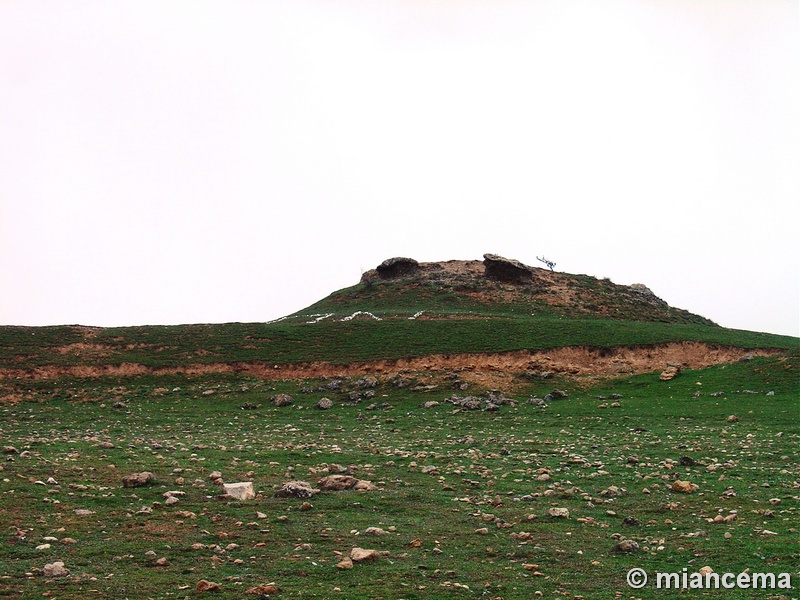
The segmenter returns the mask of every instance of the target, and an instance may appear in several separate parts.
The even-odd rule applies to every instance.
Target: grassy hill
[[[798,338],[723,328],[703,317],[670,306],[643,286],[623,286],[588,276],[559,273],[528,267],[530,275],[510,281],[486,276],[485,264],[477,261],[452,261],[445,263],[421,263],[415,268],[381,274],[378,269],[368,272],[357,285],[336,292],[307,308],[270,323],[95,328],[80,326],[36,327],[0,327],[0,369],[12,374],[44,367],[96,367],[130,364],[151,368],[177,368],[183,365],[202,365],[258,362],[282,365],[319,361],[336,364],[437,355],[545,350],[562,347],[610,348],[653,345],[685,341],[746,349],[790,349],[798,347]]]
[[[626,286],[589,276],[555,272],[508,261],[520,271],[508,275],[496,274],[487,269],[486,261],[448,261],[436,263],[418,263],[414,266],[392,270],[376,269],[366,272],[357,285],[338,291],[298,313],[302,315],[367,311],[386,316],[404,316],[425,310],[428,317],[458,316],[462,318],[509,315],[572,318],[588,318],[708,325],[713,325],[712,321],[684,310],[671,307],[643,285]],[[506,260],[496,257],[499,264]]]

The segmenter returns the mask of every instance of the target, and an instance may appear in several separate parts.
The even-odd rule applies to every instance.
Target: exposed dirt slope
[[[191,375],[236,373],[267,379],[279,380],[371,374],[391,377],[402,372],[435,372],[452,371],[464,373],[487,372],[509,376],[534,371],[546,371],[576,377],[599,376],[603,377],[659,371],[672,362],[693,369],[734,362],[746,356],[768,356],[778,354],[778,350],[744,350],[737,348],[713,346],[695,342],[677,342],[652,346],[607,348],[570,347],[543,351],[518,351],[495,354],[474,354],[440,355],[402,359],[359,362],[343,365],[319,362],[277,365],[259,362],[196,364],[177,367],[152,367],[128,363],[99,366],[47,366],[30,369],[0,369],[0,379],[50,379],[62,377],[84,377],[160,375]]]

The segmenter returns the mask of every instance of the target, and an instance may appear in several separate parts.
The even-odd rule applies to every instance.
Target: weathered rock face
[[[665,307],[669,306],[666,302],[654,294],[645,284],[635,283],[628,287],[639,295],[649,303],[655,306]]]
[[[533,269],[516,260],[506,258],[492,254],[484,254],[484,264],[486,277],[493,280],[509,283],[527,283],[531,281],[533,273]]]
[[[419,263],[415,259],[403,257],[395,257],[383,261],[376,269],[379,275],[383,278],[389,279],[412,274],[419,269]]]

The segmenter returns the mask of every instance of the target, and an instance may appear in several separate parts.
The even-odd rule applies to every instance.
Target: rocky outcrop
[[[663,300],[654,294],[645,284],[635,283],[629,286],[629,289],[633,291],[650,304],[661,307],[668,307],[668,303]]]
[[[385,279],[389,279],[414,274],[419,268],[419,262],[412,258],[402,257],[395,257],[383,261],[376,269],[379,276]]]
[[[534,269],[516,260],[506,258],[492,254],[484,254],[484,258],[485,274],[487,278],[501,282],[512,283],[527,283],[531,281]]]

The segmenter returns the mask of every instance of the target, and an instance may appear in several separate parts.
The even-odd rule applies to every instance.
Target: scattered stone
[[[705,567],[701,567],[698,571],[698,573],[705,577],[707,575],[714,572],[712,568],[709,566],[703,566]]]
[[[667,368],[660,374],[659,379],[662,381],[669,381],[675,378],[681,371],[681,365],[676,363],[668,363]]]
[[[255,410],[261,407],[260,406],[260,405],[249,402],[245,402],[244,404],[240,406],[240,409],[245,410]]]
[[[370,481],[360,480],[354,477],[347,475],[329,475],[319,480],[317,484],[322,490],[329,491],[341,491],[351,489],[359,491],[375,491],[375,486]]]
[[[226,495],[242,501],[255,498],[255,494],[254,487],[252,482],[239,482],[237,483],[223,484],[223,488]]]
[[[269,584],[261,584],[252,588],[247,589],[244,593],[250,595],[266,596],[271,595],[277,594],[279,591],[277,587],[271,583]]]
[[[149,472],[142,472],[140,473],[136,473],[123,477],[123,487],[128,488],[140,487],[152,483],[155,479],[154,473]]]
[[[698,463],[692,457],[686,456],[681,456],[679,460],[679,464],[683,466],[696,466]]]
[[[727,422],[734,423],[739,421],[739,420],[738,416],[734,415],[730,415],[727,419]]]
[[[365,549],[357,547],[353,547],[350,552],[349,557],[353,563],[375,560],[379,555],[378,551],[371,549]]]
[[[555,518],[569,518],[570,514],[568,508],[555,507],[551,507],[548,511],[548,516]]]
[[[568,393],[563,390],[555,389],[550,392],[544,396],[543,400],[546,401],[552,401],[552,400],[568,398]]]
[[[305,501],[300,505],[299,510],[304,511],[308,511],[313,509],[313,505],[310,503],[306,501]]]
[[[43,569],[43,575],[46,577],[58,577],[65,576],[69,575],[70,571],[66,569],[63,561],[57,561],[52,563],[45,565]]]
[[[222,479],[222,473],[218,471],[214,471],[209,474],[208,478],[213,481],[217,480]]]
[[[327,410],[333,407],[333,401],[326,397],[322,397],[316,404],[315,407],[320,410]]]
[[[195,591],[199,593],[206,592],[215,592],[220,590],[221,586],[217,583],[205,580],[200,580],[195,587]]]
[[[12,446],[4,446],[2,450],[3,455],[4,454],[19,454],[18,449]]]
[[[639,545],[636,541],[632,540],[622,540],[615,546],[615,550],[619,552],[628,553],[635,552],[640,549]]]
[[[343,570],[352,569],[354,565],[353,561],[348,556],[344,557],[337,563],[336,567]]]
[[[377,378],[373,376],[369,375],[365,375],[353,383],[354,386],[359,389],[373,388],[377,387],[378,383],[379,383]]]
[[[169,565],[169,560],[163,557],[161,558],[160,558],[155,562],[156,566],[164,567]]]
[[[381,528],[375,527],[369,527],[364,531],[364,535],[366,535],[381,536],[386,535],[386,531]]]
[[[690,494],[698,490],[700,486],[687,481],[677,480],[673,482],[671,487],[672,491],[681,493]]]
[[[269,400],[277,407],[285,407],[293,404],[293,399],[290,395],[286,394],[278,394],[270,397]]]
[[[309,498],[318,493],[321,490],[312,488],[310,484],[301,480],[285,481],[279,490],[275,493],[275,497],[286,497]]]
[[[612,485],[607,488],[601,491],[600,494],[601,496],[614,497],[625,495],[628,491],[624,488],[621,488],[615,485]]]

